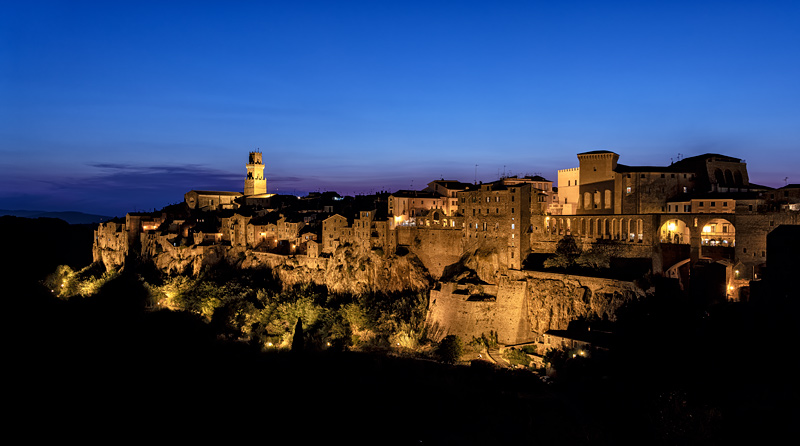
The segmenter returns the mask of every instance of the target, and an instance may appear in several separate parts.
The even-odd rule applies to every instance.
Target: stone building
[[[250,200],[249,205],[258,204],[265,207],[269,205],[272,195],[267,193],[267,181],[264,175],[264,167],[261,152],[250,152],[246,168],[247,172],[244,183],[244,193],[227,191],[191,190],[184,195],[184,200],[190,209],[211,210],[237,209],[246,200]]]
[[[237,207],[236,200],[244,195],[237,192],[217,191],[191,190],[184,195],[184,200],[190,209],[209,210],[235,209]]]
[[[465,225],[463,235],[466,239],[468,245],[488,245],[501,249],[506,256],[506,265],[512,269],[520,269],[522,262],[530,251],[530,237],[527,230],[531,219],[531,186],[527,183],[506,185],[501,181],[478,185],[457,194]]]
[[[392,228],[401,225],[411,225],[416,224],[416,217],[423,213],[432,209],[443,209],[451,202],[452,198],[442,197],[437,193],[429,191],[400,190],[388,196],[388,213]]]

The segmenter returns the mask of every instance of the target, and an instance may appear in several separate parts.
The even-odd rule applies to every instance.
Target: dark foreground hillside
[[[718,405],[692,396],[696,390],[661,386],[662,375],[640,376],[630,381],[620,378],[574,379],[549,386],[530,373],[496,369],[487,363],[453,366],[377,353],[327,352],[279,352],[263,354],[244,345],[218,342],[207,324],[188,314],[163,311],[145,313],[134,296],[89,298],[66,302],[53,299],[47,291],[33,285],[19,291],[22,298],[9,308],[10,343],[3,362],[7,370],[5,406],[12,409],[6,424],[29,439],[62,441],[73,439],[118,442],[122,439],[173,440],[221,440],[227,443],[314,444],[322,442],[355,444],[499,444],[511,442],[526,444],[713,444],[743,440],[764,441],[779,435],[792,424],[797,411],[774,396],[772,387],[742,382]],[[761,371],[764,362],[746,363]],[[720,383],[738,384],[721,375]],[[768,389],[766,394],[741,394]],[[784,388],[790,398],[794,384]]]

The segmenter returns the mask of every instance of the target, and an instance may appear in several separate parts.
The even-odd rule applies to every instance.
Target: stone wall
[[[567,329],[569,322],[581,318],[594,318],[615,320],[616,310],[626,302],[643,297],[645,293],[633,283],[608,279],[540,272],[520,271],[509,271],[508,275],[502,277],[496,288],[496,300],[481,299],[476,292],[463,285],[444,283],[438,288],[431,291],[430,306],[426,322],[431,331],[439,337],[449,334],[455,334],[467,341],[493,331],[497,333],[498,341],[503,344],[516,344],[534,341],[548,330]]]
[[[463,254],[463,233],[460,228],[452,229],[409,227],[396,227],[397,245],[405,247],[417,256],[433,278],[437,279],[441,277],[444,270],[447,266],[457,263]]]
[[[794,225],[800,224],[800,212],[784,211],[759,214],[748,214],[736,215],[734,222],[736,234],[735,255],[737,263],[741,263],[743,268],[740,272],[739,278],[755,279],[761,266],[766,263],[767,247],[767,235],[781,224]]]

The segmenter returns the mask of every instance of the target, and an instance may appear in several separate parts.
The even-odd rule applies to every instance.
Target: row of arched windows
[[[742,173],[738,170],[733,172],[729,169],[724,170],[717,168],[714,172],[714,177],[717,184],[721,186],[728,187],[738,187],[743,186],[743,177]]]
[[[593,194],[589,192],[585,192],[583,196],[583,210],[600,209],[612,209],[612,190],[606,189],[602,195],[602,200],[601,199],[601,191],[595,191]],[[579,208],[581,204],[579,200]]]
[[[562,235],[571,235],[575,237],[590,237],[632,242],[643,242],[644,223],[642,219],[627,218],[581,217],[567,217],[561,218],[553,217],[547,219],[545,229],[547,233]]]

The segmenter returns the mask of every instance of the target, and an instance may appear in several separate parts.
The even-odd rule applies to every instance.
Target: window
[[[515,229],[515,225],[513,222],[511,225],[511,229],[513,230]]]
[[[627,194],[631,194],[632,192],[632,188],[633,187],[629,186],[626,188],[626,192]]]
[[[683,188],[683,192],[686,193],[687,193],[687,188],[685,185]]]
[[[641,178],[645,178],[645,174],[641,174],[640,177]]]
[[[661,178],[665,178],[665,174],[663,172],[661,175]]]
[[[710,207],[715,207],[715,202],[711,201],[713,202],[710,202]]]

